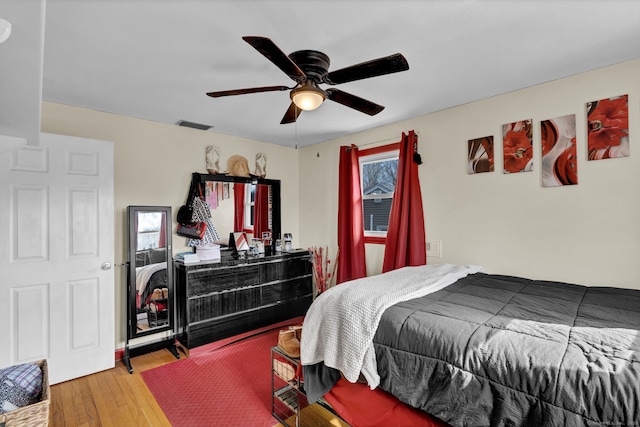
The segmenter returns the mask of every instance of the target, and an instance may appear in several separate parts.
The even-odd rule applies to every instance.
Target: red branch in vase
[[[339,250],[337,251],[334,263],[330,260],[328,247],[316,247],[308,248],[312,256],[313,272],[313,277],[316,289],[316,293],[319,294],[325,291],[335,285],[335,274]]]

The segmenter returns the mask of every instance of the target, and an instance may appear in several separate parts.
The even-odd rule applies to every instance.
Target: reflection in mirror
[[[249,231],[255,237],[262,236],[263,232],[272,232],[273,211],[272,210],[272,189],[270,185],[251,183],[236,183],[233,185],[234,191],[234,198],[238,198],[235,202],[234,232]]]
[[[234,242],[234,246],[236,250],[236,251],[240,252],[249,250],[249,246],[247,238],[246,233],[242,232],[234,232],[233,234]]]
[[[220,236],[228,236],[234,232],[245,232],[250,235],[249,240],[255,237],[260,238],[267,233],[274,238],[269,243],[272,247],[280,234],[280,180],[275,180],[258,178],[236,177],[221,174],[217,175],[199,175],[202,183],[205,199],[211,208],[212,222]]]
[[[138,212],[136,217],[137,235],[136,262],[136,307],[137,311],[136,326],[138,332],[145,331],[149,329],[163,326],[168,324],[168,298],[167,269],[166,228],[166,213],[156,211],[154,212]]]

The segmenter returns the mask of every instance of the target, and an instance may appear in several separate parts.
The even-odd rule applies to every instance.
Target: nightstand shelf
[[[272,387],[272,414],[282,425],[290,427],[299,427],[300,423],[300,413],[308,404],[303,383],[300,379],[301,368],[299,359],[288,356],[280,349],[276,346],[271,349]]]
[[[282,388],[273,392],[274,397],[284,404],[293,412],[298,413],[298,400],[297,395],[298,391],[292,386],[286,386]]]

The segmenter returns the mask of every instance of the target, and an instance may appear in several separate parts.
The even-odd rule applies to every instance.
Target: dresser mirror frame
[[[175,321],[175,301],[173,285],[172,223],[171,206],[128,206],[127,210],[128,226],[128,241],[127,320],[127,339],[131,339],[174,329]],[[160,224],[153,224],[158,227],[141,229],[144,216],[150,217],[154,214],[159,218]],[[153,291],[156,287],[158,289],[167,288],[167,295],[160,295],[161,298],[153,299]],[[144,282],[139,293],[137,283],[138,275]],[[148,241],[144,243],[146,236]]]

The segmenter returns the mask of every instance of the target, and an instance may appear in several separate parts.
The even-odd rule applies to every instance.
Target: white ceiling
[[[348,0],[332,1],[286,0],[46,0],[43,100],[172,124],[181,119],[215,126],[210,131],[289,146],[304,146],[620,62],[640,57],[640,1],[625,0],[438,0]],[[343,84],[335,87],[387,107],[373,118],[329,100],[313,112],[303,112],[296,124],[279,124],[290,102],[287,92],[260,93],[213,99],[204,94],[209,91],[276,85],[293,86],[293,81],[240,37],[247,35],[269,37],[286,53],[306,49],[320,50],[331,57],[331,70],[399,52],[409,60],[409,71]]]

